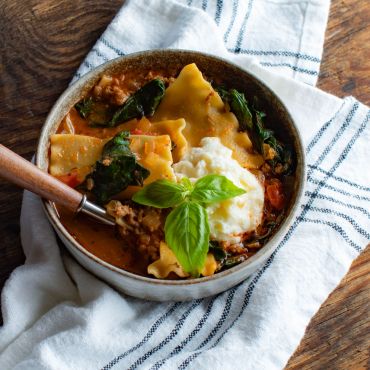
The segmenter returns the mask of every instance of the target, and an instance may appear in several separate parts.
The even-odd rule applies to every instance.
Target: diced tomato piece
[[[284,208],[285,202],[285,195],[284,195],[282,183],[277,179],[273,179],[266,183],[266,191],[267,197],[269,201],[273,208],[280,210]]]
[[[136,128],[132,130],[131,129],[131,134],[134,135],[142,135],[143,133],[144,132],[140,129]]]
[[[81,182],[80,180],[79,182],[77,175],[79,174],[75,171],[72,172],[65,175],[57,176],[58,180],[62,181],[62,182],[71,187],[74,188],[80,184]]]

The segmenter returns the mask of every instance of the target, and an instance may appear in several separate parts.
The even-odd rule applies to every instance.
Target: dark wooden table
[[[50,108],[67,86],[74,72],[121,5],[123,0],[46,0],[12,1],[0,0],[0,123],[0,139],[2,143],[29,160],[35,149],[40,129]],[[332,293],[312,320],[300,345],[288,363],[287,369],[369,369],[370,325],[370,246],[354,263],[349,272],[336,290]],[[370,0],[332,0],[328,29],[326,35],[324,56],[319,81],[319,88],[339,96],[353,95],[370,106]],[[19,219],[22,191],[0,180],[0,289],[13,269],[24,262],[19,235]]]

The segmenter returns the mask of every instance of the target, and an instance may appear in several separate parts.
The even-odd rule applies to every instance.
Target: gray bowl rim
[[[306,177],[305,152],[302,137],[289,110],[279,97],[277,93],[252,72],[235,64],[223,58],[214,55],[196,51],[180,49],[154,49],[129,54],[113,59],[98,66],[84,75],[66,89],[54,104],[49,113],[41,130],[36,153],[36,165],[41,168],[42,159],[41,143],[45,140],[49,140],[49,127],[54,123],[53,116],[65,99],[77,89],[83,89],[87,82],[97,74],[101,74],[108,68],[122,61],[127,62],[130,58],[151,57],[165,53],[192,54],[197,56],[220,61],[229,65],[247,75],[265,89],[271,93],[285,111],[292,125],[292,129],[300,150],[297,154],[299,160],[297,164],[300,168],[299,176],[296,179],[298,185],[295,193],[295,200],[288,214],[273,235],[263,247],[254,255],[238,265],[210,276],[180,280],[167,280],[147,277],[135,274],[110,264],[91,253],[75,240],[61,222],[57,214],[54,204],[51,202],[43,199],[42,203],[49,220],[53,226],[60,230],[73,246],[94,262],[99,264],[127,278],[137,280],[147,284],[156,285],[179,286],[201,284],[211,280],[215,281],[241,270],[251,270],[255,271],[260,267],[261,261],[264,261],[274,252],[285,235],[298,209],[303,193]],[[246,278],[251,274],[246,274]]]

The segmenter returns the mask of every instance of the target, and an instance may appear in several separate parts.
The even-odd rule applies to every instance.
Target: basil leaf
[[[194,189],[190,196],[193,201],[201,202],[207,204],[218,202],[244,194],[246,191],[234,185],[232,181],[228,180],[225,176],[219,175],[207,175],[196,181],[194,185]]]
[[[183,203],[177,207],[167,216],[165,224],[165,235],[166,243],[173,252],[184,270],[189,273],[194,277],[198,277],[201,271],[204,266],[209,246],[209,237],[210,231],[208,221],[207,213],[204,207],[197,203],[192,201]]]
[[[185,185],[181,183],[176,183],[171,181],[165,180],[159,180],[147,185],[142,189],[137,192],[131,199],[136,202],[143,205],[150,206],[158,208],[166,208],[173,207],[181,203],[188,195],[189,191]]]
[[[183,177],[180,182],[183,186],[185,190],[186,189],[190,193],[192,192],[194,188],[192,183],[191,182],[189,178],[185,177]]]

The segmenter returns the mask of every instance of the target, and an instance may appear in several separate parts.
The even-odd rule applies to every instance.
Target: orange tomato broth
[[[61,222],[72,236],[87,250],[99,258],[115,266],[140,275],[147,275],[146,271],[147,263],[131,248],[125,248],[125,241],[119,237],[117,231],[114,227],[106,226],[83,215],[76,215],[72,212],[60,206],[56,205]],[[73,125],[75,134],[91,136],[102,138],[108,138],[112,137],[119,132],[126,130],[130,127],[129,131],[133,133],[140,129],[140,121],[134,120],[128,122],[112,128],[90,127],[85,119],[81,117],[75,108],[72,108],[69,113],[69,119]],[[77,185],[72,174],[65,175],[58,178],[72,187]],[[65,117],[59,127],[58,133],[62,133],[64,129],[66,117]]]

